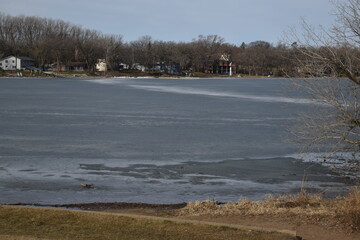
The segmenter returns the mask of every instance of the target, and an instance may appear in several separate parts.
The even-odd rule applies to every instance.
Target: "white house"
[[[21,56],[17,57],[13,56],[9,56],[0,60],[0,68],[2,68],[4,70],[20,70],[24,69],[28,67],[33,67],[35,63],[36,62],[32,59],[28,57]]]
[[[124,63],[119,63],[119,70],[125,70],[130,69],[130,66],[128,64]]]
[[[100,72],[104,72],[107,71],[107,64],[105,59],[98,59],[98,62],[96,64],[96,70]]]
[[[144,72],[146,71],[146,67],[143,65],[139,63],[134,63],[133,65],[132,63],[131,69],[134,69]]]

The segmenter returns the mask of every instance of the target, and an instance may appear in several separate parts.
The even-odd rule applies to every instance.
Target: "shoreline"
[[[246,201],[254,203],[259,203],[268,201],[270,199],[277,199],[281,201],[296,198],[300,196],[306,198],[310,199],[314,197],[318,200],[330,202],[332,201],[334,202],[343,199],[345,199],[354,192],[360,194],[360,186],[354,185],[349,189],[345,193],[334,196],[328,197],[324,197],[322,192],[315,193],[311,192],[307,192],[305,188],[300,190],[296,193],[292,192],[284,193],[280,195],[273,195],[269,193],[266,198],[258,200],[253,200],[246,198],[241,198],[237,201],[228,201],[204,200],[197,200],[185,202],[171,203],[158,203],[122,201],[96,202],[90,202],[68,203],[63,204],[61,203],[54,204],[32,203],[23,202],[13,203],[0,203],[0,205],[7,206],[15,206],[40,207],[57,208],[74,209],[96,211],[116,210],[137,209],[169,210],[178,210],[183,208],[191,204],[211,202],[215,205],[219,207],[224,206],[228,204],[235,204],[240,201]]]
[[[139,76],[132,76],[100,75],[90,75],[79,73],[78,74],[74,73],[75,74],[59,74],[37,75],[32,76],[28,75],[18,76],[14,74],[3,76],[5,75],[0,75],[0,79],[3,78],[33,78],[56,79],[102,79],[107,78],[112,79],[110,78],[121,79],[190,79],[232,79],[236,80],[245,79],[287,79],[291,80],[292,79],[333,79],[334,77],[323,77],[318,78],[308,77],[296,77],[274,76],[255,76],[251,75],[233,76],[226,76],[222,75],[214,76],[197,76],[193,77],[181,76],[153,76],[149,75]],[[342,77],[336,77],[334,78],[344,78]]]
[[[262,76],[248,75],[234,74],[233,76],[223,75],[207,75],[197,76],[195,73],[195,76],[190,76],[168,75],[151,75],[151,73],[148,75],[143,74],[123,75],[121,73],[117,74],[100,75],[94,74],[89,74],[85,72],[63,72],[65,73],[57,72],[43,72],[40,74],[35,74],[30,72],[26,72],[22,71],[22,75],[18,75],[17,73],[7,73],[0,76],[0,78],[81,78],[126,78],[145,79],[147,78],[164,79],[209,79],[213,78],[220,79],[218,78],[231,79],[280,79],[285,78],[283,79],[287,79],[290,77],[272,76]]]
[[[139,209],[137,208],[146,209],[169,210],[180,209],[184,207],[189,203],[182,202],[184,203],[162,204],[151,203],[131,202],[92,202],[90,203],[85,203],[63,204],[47,204],[27,203],[5,204],[0,204],[0,205],[11,206],[18,206],[39,207],[62,208],[68,209],[91,210],[108,210],[129,209]]]

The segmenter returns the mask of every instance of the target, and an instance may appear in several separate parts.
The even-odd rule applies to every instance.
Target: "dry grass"
[[[180,216],[185,216],[216,215],[220,216],[239,215],[256,215],[279,216],[289,217],[294,216],[303,216],[311,220],[312,219],[332,219],[341,222],[345,227],[355,231],[360,231],[360,189],[355,189],[347,196],[343,198],[331,199],[324,199],[319,195],[311,195],[303,191],[296,195],[286,195],[278,197],[269,196],[266,200],[258,201],[250,201],[246,199],[243,199],[237,202],[220,205],[216,202],[212,201],[207,201],[190,203],[184,208],[178,211]]]
[[[4,235],[0,235],[0,239],[3,240],[48,240],[50,239],[40,238],[36,238],[25,236],[18,236]]]
[[[336,210],[336,215],[339,216],[340,220],[345,224],[353,229],[353,230],[360,231],[360,190],[358,190],[350,193],[348,197],[344,199],[337,201]]]
[[[104,214],[83,212],[78,212],[63,210],[22,207],[0,206],[0,239],[17,240],[51,239],[66,240],[83,239],[89,240],[124,239],[131,240],[167,239],[171,240],[182,239],[204,240],[219,239],[268,240],[274,240],[289,239],[289,235],[278,233],[240,230],[238,229],[227,227],[203,225],[196,225],[188,223],[176,223],[171,221],[143,219]]]

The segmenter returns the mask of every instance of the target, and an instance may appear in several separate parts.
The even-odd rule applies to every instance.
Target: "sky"
[[[0,0],[0,12],[14,16],[20,15],[44,17],[63,20],[87,28],[101,31],[106,34],[122,35],[125,41],[137,40],[141,36],[149,35],[155,40],[182,42],[188,42],[200,35],[216,34],[224,38],[226,42],[235,44],[248,43],[259,40],[266,41],[276,44],[281,40],[283,35],[291,28],[299,26],[303,18],[312,25],[328,28],[334,23],[333,6],[329,0],[203,0],[72,0]]]

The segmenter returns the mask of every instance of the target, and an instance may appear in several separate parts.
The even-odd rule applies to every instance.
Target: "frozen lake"
[[[66,203],[126,201],[131,202],[170,203],[210,199],[221,201],[235,201],[241,198],[262,199],[268,193],[276,194],[299,191],[305,172],[307,180],[305,186],[311,191],[320,192],[330,195],[342,192],[347,186],[343,179],[323,167],[304,162],[293,157],[300,147],[288,141],[289,135],[287,129],[296,124],[300,112],[313,111],[312,101],[304,98],[294,91],[288,79],[66,79],[0,78],[0,203],[15,203],[20,202],[49,204]],[[83,189],[80,184],[94,184],[95,189]]]

